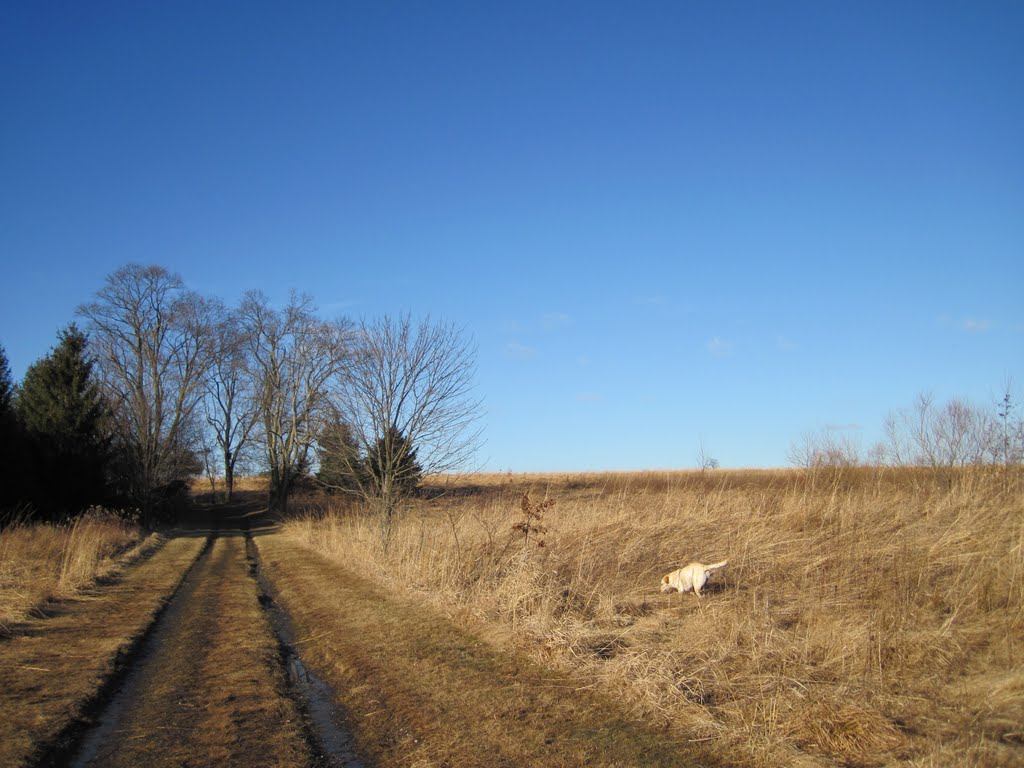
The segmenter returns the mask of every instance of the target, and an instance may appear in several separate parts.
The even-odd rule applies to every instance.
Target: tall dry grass
[[[63,524],[17,522],[0,530],[0,634],[6,634],[14,623],[22,620],[36,608],[50,600],[69,596],[95,580],[109,574],[118,564],[120,557],[142,543],[142,531],[136,523],[117,514],[97,508],[88,511]]]
[[[1024,520],[1021,476],[980,470],[941,479],[914,472],[862,471],[849,472],[645,473],[626,475],[472,478],[432,501],[413,504],[385,541],[376,518],[334,505],[287,524],[285,533],[396,590],[411,591],[558,667],[570,669],[626,704],[637,718],[657,722],[705,745],[714,756],[742,765],[1023,765],[1024,761]],[[660,576],[690,560],[715,561],[728,558],[731,564],[706,597],[659,594]],[[556,502],[534,522],[547,532],[523,533],[523,493],[534,512],[545,499]]]

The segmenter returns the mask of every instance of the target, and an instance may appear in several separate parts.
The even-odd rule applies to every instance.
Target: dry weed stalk
[[[329,515],[288,524],[287,533],[391,585],[411,585],[447,612],[473,617],[492,633],[603,688],[645,720],[662,722],[738,764],[767,766],[807,764],[1008,765],[1024,762],[1024,666],[1019,662],[1024,631],[1024,520],[1020,514],[1023,482],[966,471],[952,484],[937,485],[909,471],[854,471],[827,474],[793,472],[571,476],[477,485],[483,492],[425,503],[396,524],[389,551],[383,552],[368,517]],[[680,564],[719,553],[731,560],[723,581],[702,604],[663,600],[658,591],[660,576]],[[507,509],[535,510],[527,495],[558,496],[560,515],[546,526],[546,548],[508,548]],[[524,523],[538,524],[541,518],[524,515]]]
[[[520,504],[520,508],[523,518],[512,525],[512,531],[524,534],[524,544],[528,543],[531,533],[535,534],[537,547],[545,547],[544,539],[538,538],[547,532],[547,527],[540,522],[545,514],[555,503],[555,499],[548,499],[535,505],[531,504],[528,492],[524,492]]]
[[[140,542],[141,531],[136,522],[121,515],[94,508],[61,525],[21,522],[9,526],[0,532],[0,633],[6,633],[14,623],[24,618],[34,609],[49,600],[68,596],[114,568],[118,556]]]

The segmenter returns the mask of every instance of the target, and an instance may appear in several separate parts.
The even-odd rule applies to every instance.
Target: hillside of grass
[[[479,476],[436,481],[385,532],[379,519],[337,499],[308,500],[307,515],[285,525],[284,535],[395,592],[413,593],[500,646],[511,647],[624,703],[634,719],[659,726],[717,759],[740,765],[888,765],[1007,766],[1024,764],[1024,485],[1020,474],[989,468],[940,476],[918,471],[874,470]],[[730,566],[707,587],[705,596],[660,594],[660,576],[692,560],[711,562],[728,558]]]

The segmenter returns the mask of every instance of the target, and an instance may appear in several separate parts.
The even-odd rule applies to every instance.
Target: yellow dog
[[[661,592],[668,593],[677,591],[681,593],[693,590],[697,597],[700,598],[702,589],[707,581],[710,573],[725,567],[729,560],[725,560],[711,565],[694,562],[676,570],[662,578]]]

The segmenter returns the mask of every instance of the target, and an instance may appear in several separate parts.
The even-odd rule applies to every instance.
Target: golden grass
[[[743,765],[1021,765],[1024,761],[1024,481],[1019,473],[975,470],[940,478],[916,472],[860,470],[829,474],[788,471],[472,477],[430,484],[437,499],[413,503],[384,539],[377,519],[337,504],[285,525],[285,535],[397,591],[412,591],[502,643],[509,643],[619,699],[637,719],[660,724],[682,739],[694,740],[716,758]],[[705,598],[658,593],[660,576],[690,560],[715,561],[728,558],[731,564]],[[533,510],[545,498],[556,501],[539,522],[547,533],[523,537],[521,499],[528,492]]]
[[[212,493],[223,494],[225,490],[225,484],[222,477],[214,477],[212,483],[209,477],[193,477],[189,484],[190,491],[195,495],[201,496]],[[266,492],[269,482],[266,476],[259,475],[247,476],[235,476],[233,487],[233,492],[246,492],[259,491]]]
[[[40,764],[40,751],[46,746],[66,745],[67,728],[90,720],[99,687],[118,670],[202,550],[206,537],[183,536],[163,541],[150,558],[138,559],[110,583],[100,587],[84,589],[46,617],[28,616],[13,637],[0,642],[0,763],[7,766]]]
[[[108,575],[131,555],[130,550],[142,541],[142,530],[134,523],[116,514],[97,508],[84,513],[64,524],[36,523],[17,523],[0,531],[0,634],[6,633],[12,624],[24,620],[33,609],[48,601],[69,596],[96,579]]]
[[[276,534],[256,537],[263,573],[267,576],[276,600],[287,609],[305,665],[330,684],[350,724],[355,744],[365,764],[385,768],[457,766],[461,768],[561,768],[565,766],[677,768],[699,765],[694,748],[666,735],[662,729],[645,727],[624,717],[619,707],[569,675],[492,646],[408,592],[388,591],[325,556],[310,552],[293,537]]]

